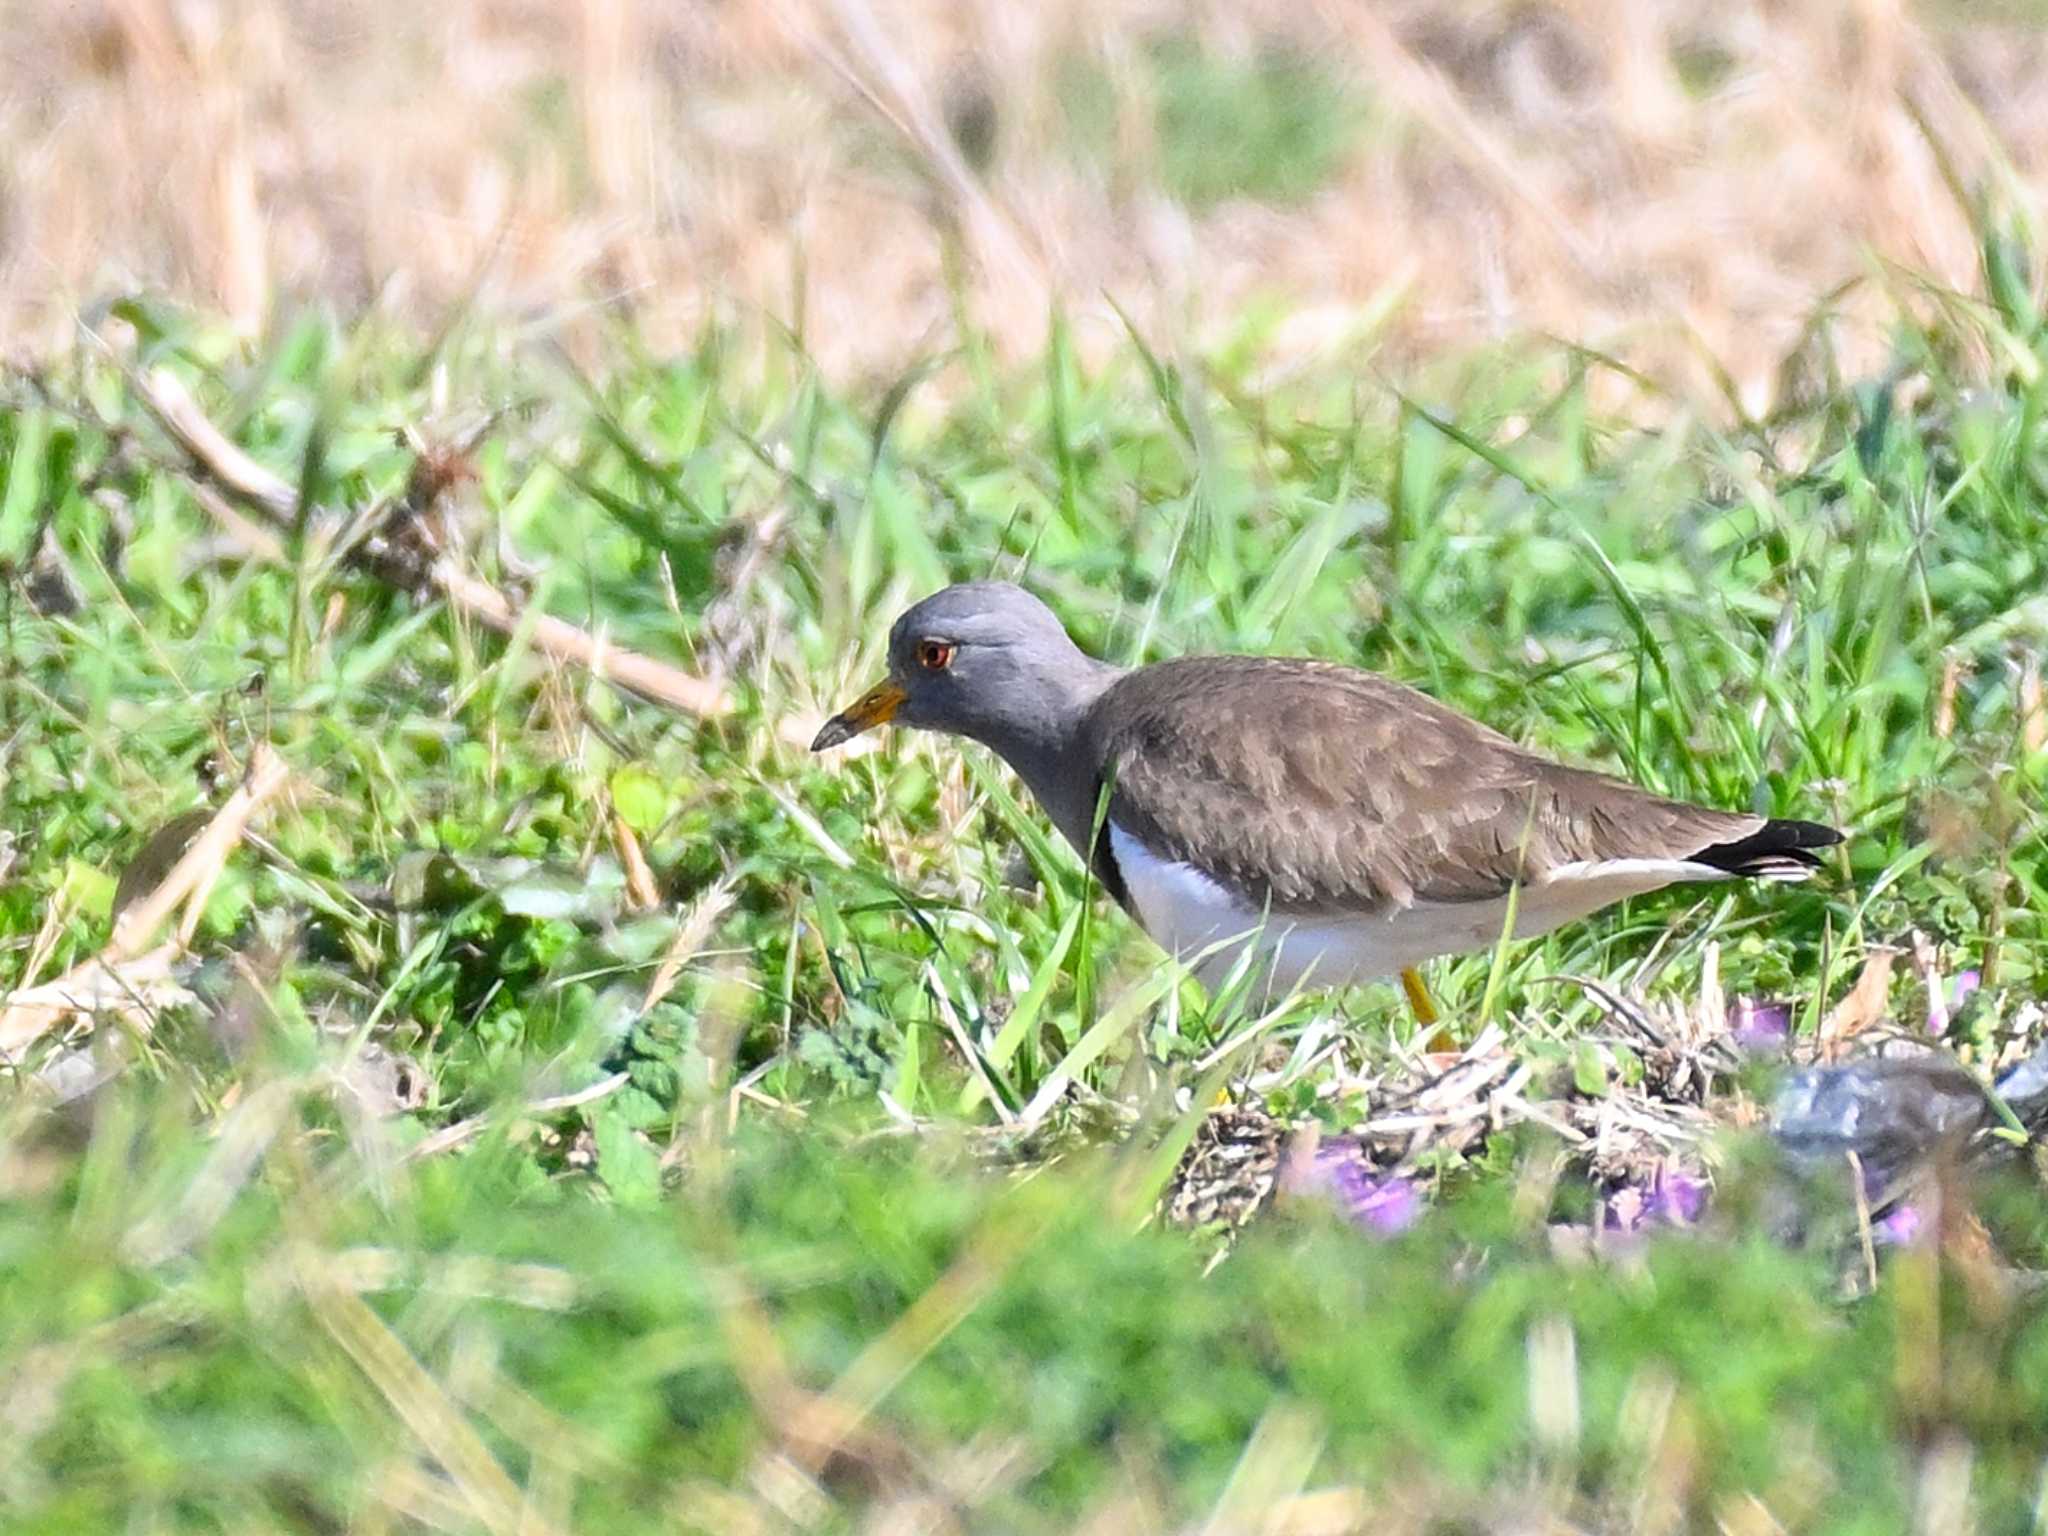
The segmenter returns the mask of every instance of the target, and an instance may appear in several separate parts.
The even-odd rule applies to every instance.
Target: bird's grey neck
[[[1124,669],[1083,656],[1084,666],[1066,678],[1045,707],[976,735],[1010,765],[1067,840],[1085,856],[1097,811],[1097,778],[1084,754],[1088,712],[1103,692],[1124,673]]]

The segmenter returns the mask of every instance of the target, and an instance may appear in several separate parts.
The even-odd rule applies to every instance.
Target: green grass
[[[1210,1276],[1185,1240],[1104,1217],[1098,1167],[1054,1174],[999,1192],[945,1155],[850,1144],[838,1134],[742,1134],[728,1179],[650,1210],[603,1206],[575,1188],[533,1186],[524,1154],[502,1143],[379,1180],[354,1156],[258,1140],[247,1186],[223,1188],[199,1155],[180,1094],[131,1094],[100,1121],[61,1189],[18,1191],[1,1214],[12,1440],[4,1466],[14,1530],[326,1528],[403,1511],[479,1502],[492,1529],[491,1478],[460,1470],[465,1445],[528,1494],[544,1529],[726,1530],[732,1517],[708,1490],[774,1524],[779,1442],[797,1416],[771,1389],[779,1375],[874,1409],[867,1446],[796,1485],[828,1530],[912,1496],[955,1500],[981,1529],[1062,1530],[1127,1498],[1161,1521],[1201,1519],[1251,1470],[1271,1498],[1357,1481],[1384,1499],[1443,1512],[1540,1508],[1622,1530],[1645,1498],[1731,1515],[1753,1494],[1799,1529],[1902,1529],[1919,1442],[1974,1444],[1986,1529],[2021,1530],[2048,1441],[2048,1318],[1973,1296],[1912,1261],[1875,1300],[1840,1306],[1818,1268],[1757,1240],[1666,1243],[1644,1268],[1560,1268],[1496,1200],[1479,1199],[1395,1247],[1367,1244],[1313,1215],[1264,1230]],[[1556,1340],[1569,1346],[1573,1412],[1557,1413]],[[940,1295],[964,1297],[921,1331],[901,1321]],[[1945,1329],[1931,1355],[1913,1345],[1934,1306]],[[764,1353],[739,1318],[771,1327],[777,1348]],[[51,1171],[70,1149],[36,1145],[36,1168]],[[303,1111],[322,1122],[320,1094],[302,1078]]]
[[[214,530],[121,375],[95,348],[7,380],[0,405],[0,928],[11,982],[43,936],[42,978],[93,953],[107,935],[114,881],[152,833],[268,741],[295,774],[211,897],[190,989],[143,1039],[104,1031],[118,1079],[64,1111],[19,1092],[0,1158],[0,1489],[13,1527],[100,1530],[892,1528],[943,1491],[975,1529],[1069,1529],[1122,1501],[1164,1527],[1327,1485],[1444,1517],[1535,1506],[1598,1529],[1655,1528],[1646,1500],[1732,1520],[1752,1496],[1792,1529],[1900,1528],[1930,1465],[1969,1456],[1983,1529],[2033,1529],[2048,1321],[1909,1257],[1873,1299],[1845,1304],[1820,1260],[1753,1235],[1657,1244],[1642,1266],[1582,1268],[1550,1258],[1531,1201],[1548,1149],[1504,1140],[1479,1165],[1442,1170],[1445,1212],[1395,1245],[1372,1245],[1309,1214],[1255,1234],[1212,1274],[1206,1247],[1140,1228],[1163,1175],[1148,1081],[1245,1093],[1249,1068],[1283,1069],[1312,1030],[1379,1061],[1411,1030],[1396,993],[1299,1000],[1264,1015],[1161,969],[984,755],[904,734],[852,759],[813,760],[781,735],[878,676],[888,621],[952,578],[1022,571],[1092,649],[1121,661],[1220,648],[1309,654],[1375,667],[1541,746],[1676,793],[1843,824],[1854,832],[1829,880],[1794,891],[1674,893],[1514,949],[1434,968],[1432,982],[1468,1036],[1490,1011],[1537,1064],[1567,1063],[1600,1017],[1569,974],[1689,999],[1711,943],[1729,991],[1800,1003],[1804,1028],[1848,987],[1865,949],[1921,930],[1988,983],[1956,1038],[1987,1062],[2042,985],[2048,842],[2021,678],[2048,630],[2040,331],[2013,282],[2003,310],[1901,291],[1898,385],[1834,380],[1773,421],[1716,429],[1643,386],[1623,410],[1598,356],[1544,343],[1446,361],[1397,390],[1361,358],[1268,388],[1250,363],[1259,336],[1219,348],[1198,372],[1138,338],[1084,368],[1057,327],[1040,367],[1004,374],[973,341],[892,389],[839,395],[791,346],[708,332],[693,351],[648,357],[629,332],[587,386],[546,348],[459,326],[435,351],[372,328],[297,319],[252,350],[168,311],[132,310],[137,360],[181,375],[239,443],[330,508],[361,508],[404,485],[396,428],[454,431],[508,408],[479,452],[477,559],[550,611],[730,681],[732,717],[684,720],[300,547],[264,566],[210,548]],[[804,1473],[776,1373],[869,1406],[873,1465],[843,1456]],[[1271,1108],[1342,1128],[1366,1106],[1336,1091],[1326,1059],[1267,1089]],[[635,911],[615,852],[614,812],[637,832],[664,899]],[[2042,1264],[2048,1228],[2025,1190],[1997,1230],[2014,1261]],[[692,912],[709,920],[672,991],[643,1008],[649,978]],[[366,1054],[407,1064],[398,1113],[378,1117],[359,1095]],[[1001,1129],[1062,1080],[1081,1090],[1019,1147]],[[1131,1099],[1152,1122],[1130,1138],[1089,1134]],[[406,1156],[450,1123],[485,1118],[458,1149]],[[1952,729],[1936,731],[1945,668],[1956,676]]]

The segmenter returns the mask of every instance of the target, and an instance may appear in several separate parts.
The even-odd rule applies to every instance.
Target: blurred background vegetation
[[[1734,384],[1754,414],[1801,384],[1778,373],[1823,304],[1859,363],[1879,356],[1897,268],[1966,291],[1977,270],[1974,205],[2024,191],[2048,168],[2048,34],[2039,5],[1833,0],[1701,6],[1680,0],[1166,3],[1162,1],[734,0],[674,7],[643,0],[360,0],[88,0],[17,7],[0,47],[0,314],[18,342],[65,337],[74,308],[138,285],[203,301],[253,335],[277,309],[314,295],[441,325],[453,306],[475,306],[573,336],[594,309],[628,313],[657,345],[738,314],[786,325],[833,377],[889,376],[948,332],[957,307],[1014,356],[1041,346],[1048,295],[1066,299],[1084,348],[1114,344],[1110,295],[1152,333],[1208,346],[1253,327],[1281,360],[1339,356],[1366,334],[1409,359],[1501,335],[1549,332],[1611,352],[1693,396]]]

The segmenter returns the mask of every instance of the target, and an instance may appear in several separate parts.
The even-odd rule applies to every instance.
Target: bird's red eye
[[[922,667],[931,672],[944,671],[951,663],[955,649],[955,645],[937,640],[927,639],[920,642],[918,648],[918,658]]]

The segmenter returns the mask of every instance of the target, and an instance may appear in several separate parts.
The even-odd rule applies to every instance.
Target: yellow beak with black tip
[[[816,752],[833,748],[878,725],[890,722],[908,697],[905,689],[892,679],[885,679],[860,696],[852,705],[826,722],[811,743],[811,751]]]

